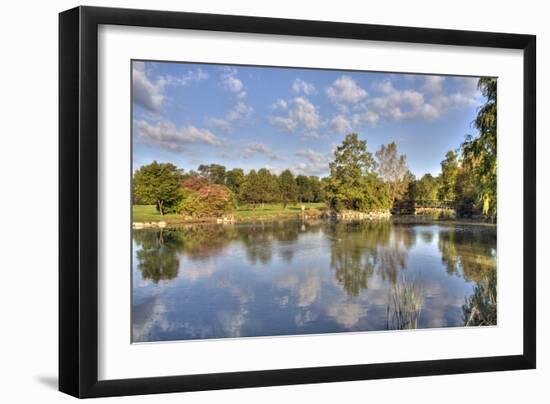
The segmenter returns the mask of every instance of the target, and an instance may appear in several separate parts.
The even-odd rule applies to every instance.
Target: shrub
[[[219,217],[232,211],[235,207],[235,203],[233,195],[227,187],[215,184],[208,184],[201,187],[197,191],[186,189],[186,194],[179,206],[179,212],[183,214],[195,217]]]

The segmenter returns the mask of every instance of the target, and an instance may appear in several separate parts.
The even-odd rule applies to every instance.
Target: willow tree
[[[464,161],[468,163],[473,168],[472,172],[474,176],[479,202],[484,215],[493,217],[496,215],[497,203],[497,88],[497,80],[494,78],[481,78],[478,83],[478,88],[486,99],[486,102],[479,108],[477,116],[473,123],[479,133],[478,137],[468,136],[462,146],[462,150]]]

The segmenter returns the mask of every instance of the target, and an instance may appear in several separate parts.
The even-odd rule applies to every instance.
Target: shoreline
[[[496,223],[489,221],[471,218],[454,218],[436,217],[425,215],[398,215],[392,214],[375,216],[367,214],[352,216],[346,216],[340,217],[327,213],[313,216],[311,215],[291,214],[287,215],[266,215],[254,217],[226,218],[204,218],[169,220],[147,221],[142,222],[138,221],[132,221],[132,229],[163,228],[179,227],[189,225],[215,225],[217,224],[226,225],[260,223],[272,223],[284,221],[295,221],[300,220],[304,222],[322,221],[327,222],[352,222],[389,220],[398,223],[403,223],[432,224],[437,223],[450,225],[454,224],[459,225],[474,225],[496,227]]]

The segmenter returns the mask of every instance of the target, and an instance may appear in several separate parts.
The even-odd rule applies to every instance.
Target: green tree
[[[225,185],[232,191],[234,195],[238,196],[245,177],[243,169],[239,168],[234,168],[234,169],[227,171],[225,175]]]
[[[287,204],[290,203],[296,202],[297,199],[298,189],[294,176],[291,171],[287,169],[280,174],[279,179],[279,185],[280,199],[283,204],[283,208],[286,208]]]
[[[355,132],[348,135],[334,153],[335,158],[330,164],[330,179],[325,190],[327,202],[332,209],[339,210],[346,209],[363,211],[374,208],[389,208],[391,204],[391,195],[387,186],[379,180],[375,171],[376,163],[371,153],[367,151],[367,145],[365,140],[360,140]]]
[[[146,204],[155,204],[157,210],[162,216],[165,212],[173,210],[181,199],[180,184],[182,177],[182,171],[174,165],[170,163],[159,163],[154,160],[151,164],[140,167],[134,174],[133,179],[133,186],[134,200],[137,199]]]
[[[257,184],[258,198],[263,208],[263,204],[268,203],[277,202],[279,199],[279,182],[277,176],[273,174],[266,168],[261,168],[263,169],[258,170],[257,177]]]
[[[439,181],[438,177],[435,177],[428,173],[423,175],[420,179],[416,181],[416,196],[415,200],[420,201],[434,201],[438,199],[439,189]]]
[[[245,177],[241,185],[239,193],[239,199],[246,203],[251,204],[255,207],[260,201],[260,186],[258,178],[258,173],[253,168]]]
[[[216,184],[223,185],[225,184],[225,180],[226,170],[225,166],[217,164],[213,164],[205,165],[201,164],[198,168],[198,171],[201,176],[207,179],[211,182]]]
[[[229,189],[222,185],[209,183],[202,187],[196,191],[189,191],[178,207],[179,212],[190,216],[199,217],[219,217],[232,211],[235,206],[233,195]]]
[[[486,102],[481,106],[474,122],[474,126],[479,132],[479,136],[475,138],[471,136],[467,136],[465,141],[462,145],[462,151],[465,161],[467,161],[473,169],[473,175],[476,183],[478,204],[480,204],[483,214],[492,217],[496,216],[497,202],[497,92],[497,80],[494,78],[481,78],[478,83],[478,87],[482,93],[486,98]]]
[[[390,191],[392,202],[400,199],[404,196],[408,189],[409,171],[406,162],[406,155],[399,155],[394,141],[386,146],[382,145],[380,149],[376,153],[376,157],[378,161],[378,172],[379,176],[388,186]]]
[[[448,151],[445,156],[445,159],[441,163],[441,173],[440,180],[441,184],[438,195],[440,200],[445,201],[450,201],[454,202],[456,200],[456,196],[455,187],[456,179],[459,169],[459,164],[457,154],[453,151]]]
[[[314,201],[315,197],[314,192],[313,185],[310,177],[303,175],[297,175],[296,180],[298,191],[298,199],[302,202],[310,202]]]

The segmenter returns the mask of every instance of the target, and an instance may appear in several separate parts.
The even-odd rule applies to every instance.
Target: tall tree
[[[133,187],[134,197],[146,204],[155,204],[157,211],[162,215],[168,210],[174,209],[181,197],[180,184],[182,177],[182,171],[174,165],[170,163],[159,163],[154,160],[151,164],[140,167],[134,174],[133,179]]]
[[[445,159],[441,163],[440,189],[439,190],[439,199],[443,201],[450,201],[454,202],[456,200],[456,196],[455,187],[456,179],[459,169],[459,164],[457,154],[453,151],[448,151],[445,156]]]
[[[423,175],[420,179],[416,181],[416,200],[421,201],[434,201],[438,199],[439,187],[439,181],[438,177],[434,177],[429,173]]]
[[[199,174],[213,183],[221,185],[224,185],[225,181],[226,168],[222,165],[217,164],[213,164],[205,165],[201,164],[198,168]]]
[[[376,152],[376,157],[378,161],[378,172],[380,177],[389,187],[392,201],[401,199],[407,191],[409,177],[408,175],[409,171],[406,162],[406,155],[399,155],[397,149],[395,142],[393,142],[387,145],[382,145],[380,149]]]
[[[279,200],[279,184],[277,176],[273,174],[266,168],[262,168],[258,171],[257,176],[258,186],[257,186],[259,201],[262,205],[262,208],[264,203],[268,203],[275,202]]]
[[[497,207],[497,194],[496,196],[497,180],[497,80],[493,78],[481,78],[478,83],[478,87],[482,93],[486,98],[486,102],[481,106],[474,122],[474,126],[479,132],[479,136],[475,138],[468,135],[462,146],[463,158],[474,168],[473,172],[476,183],[478,194],[478,199],[484,215],[495,216]]]
[[[286,208],[287,204],[292,202],[296,202],[297,198],[298,190],[295,179],[291,171],[287,169],[280,174],[279,179],[279,185],[280,199],[283,204],[283,208]]]
[[[388,189],[378,179],[375,171],[376,163],[371,153],[367,151],[367,142],[359,139],[356,133],[348,134],[334,153],[335,159],[329,164],[330,170],[330,179],[326,188],[326,196],[329,206],[333,209],[367,210],[373,208],[387,207],[391,204]]]
[[[299,175],[296,177],[296,181],[298,189],[298,199],[302,202],[311,202],[315,199],[314,191],[310,177],[303,175]]]
[[[225,177],[225,184],[234,194],[234,195],[238,196],[245,177],[243,169],[239,168],[235,168],[226,172]]]
[[[249,204],[253,204],[255,208],[256,203],[260,202],[260,193],[258,177],[256,170],[252,169],[245,177],[243,182],[240,188],[239,198],[244,202]]]

